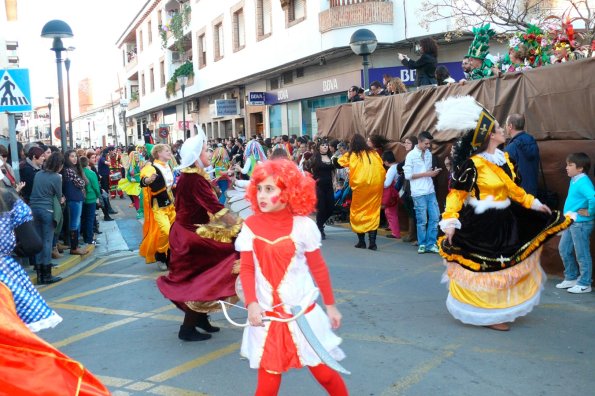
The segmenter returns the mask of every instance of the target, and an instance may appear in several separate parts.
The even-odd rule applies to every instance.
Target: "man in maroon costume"
[[[239,259],[231,239],[239,232],[241,224],[218,200],[211,186],[208,174],[203,170],[210,165],[210,154],[207,150],[206,137],[199,127],[199,134],[185,141],[181,149],[182,164],[179,168],[181,173],[177,185],[175,206],[177,215],[169,236],[171,254],[169,265],[169,274],[157,279],[157,284],[162,294],[184,312],[185,316],[178,335],[180,339],[187,341],[199,341],[209,339],[211,335],[198,332],[196,326],[210,334],[220,330],[209,323],[207,314],[219,310],[218,299],[236,303],[235,282],[238,274],[233,271],[235,262]]]

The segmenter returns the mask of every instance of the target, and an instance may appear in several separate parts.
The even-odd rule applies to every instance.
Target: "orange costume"
[[[80,363],[70,358],[34,334],[23,322],[18,316],[11,292],[4,284],[0,283],[0,393],[14,396],[40,394],[48,396],[81,395],[93,396],[110,395],[108,389]]]

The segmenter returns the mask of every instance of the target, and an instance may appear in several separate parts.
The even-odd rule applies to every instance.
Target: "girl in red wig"
[[[330,395],[339,396],[348,395],[348,391],[340,375],[323,363],[308,343],[295,322],[263,322],[263,316],[291,317],[290,307],[309,305],[304,316],[326,350],[338,361],[346,356],[339,347],[341,340],[331,329],[340,327],[341,315],[335,306],[329,273],[320,250],[321,236],[315,222],[306,216],[313,211],[316,203],[315,182],[309,175],[303,175],[292,161],[281,159],[264,162],[256,166],[247,190],[247,199],[251,202],[254,214],[246,219],[235,243],[236,249],[241,253],[241,266],[240,275],[250,326],[244,330],[241,355],[249,359],[251,368],[258,369],[258,383],[255,395],[277,395],[281,381],[281,374],[289,369],[307,366],[316,379]],[[315,287],[314,281],[319,289],[326,309],[326,314],[316,302],[304,301]]]

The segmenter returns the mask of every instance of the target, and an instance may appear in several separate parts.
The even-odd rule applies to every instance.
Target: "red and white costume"
[[[241,265],[240,276],[245,295],[245,306],[257,301],[265,311],[274,311],[284,318],[291,315],[290,306],[310,306],[305,316],[314,333],[326,350],[338,361],[346,357],[339,346],[342,340],[333,333],[328,316],[318,304],[306,300],[314,288],[318,287],[326,305],[334,305],[334,299],[329,274],[320,251],[321,235],[314,221],[304,216],[294,216],[288,208],[279,211],[256,214],[248,218],[236,240],[235,247],[241,254]],[[293,368],[308,366],[313,367],[322,363],[303,335],[295,321],[287,323],[275,322],[264,322],[264,327],[249,326],[244,329],[241,351],[241,355],[249,359],[251,368],[262,369],[272,373],[281,373]]]

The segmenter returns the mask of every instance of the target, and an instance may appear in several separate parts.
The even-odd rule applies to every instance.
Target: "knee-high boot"
[[[362,248],[364,249],[366,248],[365,237],[365,233],[359,233],[357,234],[358,238],[358,242],[354,247],[358,248]]]
[[[373,250],[377,250],[376,240],[377,234],[377,230],[373,230],[375,231],[369,231],[368,233],[369,241],[369,245],[368,249]]]
[[[180,327],[178,338],[185,341],[201,341],[210,339],[212,336],[208,334],[201,333],[196,330],[199,320],[199,313],[192,311],[186,311],[183,323]]]

